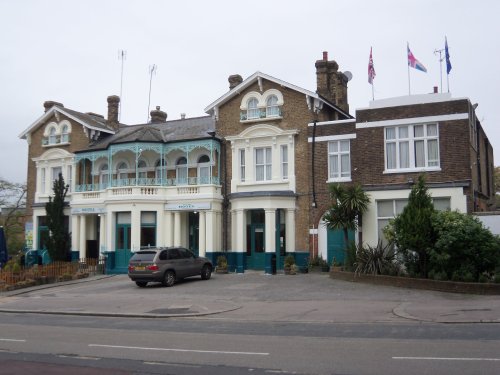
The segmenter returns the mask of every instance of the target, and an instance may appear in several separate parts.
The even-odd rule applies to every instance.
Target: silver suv
[[[153,248],[136,252],[130,259],[128,269],[128,276],[140,287],[145,287],[148,282],[160,282],[164,285],[169,287],[174,285],[177,280],[188,277],[195,276],[200,276],[204,280],[210,279],[213,267],[211,261],[204,257],[199,257],[189,250],[181,247],[169,247],[167,248]]]

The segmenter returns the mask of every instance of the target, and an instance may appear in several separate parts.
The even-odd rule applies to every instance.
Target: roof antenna
[[[119,111],[118,122],[122,121],[121,120],[121,116],[122,110],[121,110],[123,98],[122,100],[123,79],[124,61],[125,60],[126,60],[127,51],[123,50],[119,50],[118,53],[118,59],[121,60],[121,70],[120,89],[120,94]]]
[[[153,74],[156,74],[157,66],[154,64],[149,66],[150,83],[149,88],[148,104],[147,115],[147,119],[146,123],[150,122],[149,121],[150,115],[150,101],[152,84],[152,80]]]

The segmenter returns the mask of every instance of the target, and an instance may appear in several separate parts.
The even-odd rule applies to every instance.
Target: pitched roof
[[[220,97],[205,108],[205,112],[209,114],[213,114],[214,108],[218,107],[228,101],[235,96],[239,94],[248,87],[261,79],[265,79],[303,94],[311,98],[316,99],[322,102],[348,118],[352,118],[351,115],[316,93],[271,76],[267,74],[257,71],[238,85],[228,92]]]
[[[48,119],[57,112],[62,114],[88,128],[92,130],[95,130],[111,134],[115,134],[113,128],[109,126],[107,122],[104,118],[94,114],[83,113],[66,108],[55,105],[46,112],[34,122],[25,130],[18,137],[24,140],[28,134],[37,127]]]
[[[122,125],[116,133],[110,136],[103,138],[80,152],[87,151],[106,149],[113,144],[117,144],[137,142],[159,142],[163,143],[194,140],[197,139],[205,139],[210,137],[209,132],[215,131],[215,120],[210,116],[181,119],[169,121],[162,123],[154,123],[134,125]]]

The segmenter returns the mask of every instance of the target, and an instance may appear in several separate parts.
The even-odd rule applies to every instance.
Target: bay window
[[[256,171],[255,175],[256,177],[256,181],[270,181],[272,178],[272,160],[271,147],[267,147],[263,148],[255,148],[255,165]]]

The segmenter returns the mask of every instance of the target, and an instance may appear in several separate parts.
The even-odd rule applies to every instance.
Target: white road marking
[[[0,341],[15,342],[26,342],[26,340],[20,339],[6,339],[0,338]]]
[[[428,360],[447,361],[500,361],[500,358],[463,358],[443,357],[392,357],[392,359],[399,360]]]
[[[249,355],[266,356],[270,353],[254,352],[244,352],[222,351],[200,350],[185,349],[167,348],[153,348],[143,347],[125,346],[109,345],[93,344],[89,344],[88,347],[99,347],[125,349],[142,350],[161,351],[184,352],[200,353],[219,354]]]
[[[63,358],[81,359],[82,360],[90,360],[97,361],[102,359],[98,357],[89,357],[74,355],[58,355],[58,357]]]

